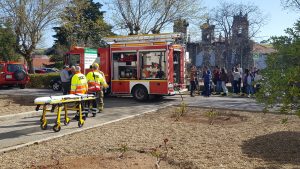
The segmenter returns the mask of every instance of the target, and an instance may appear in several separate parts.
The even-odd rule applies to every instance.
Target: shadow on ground
[[[259,136],[249,140],[245,141],[241,147],[242,149],[243,154],[245,154],[249,157],[254,158],[260,158],[268,162],[270,162],[280,164],[287,164],[300,165],[300,132],[283,131],[270,134]]]
[[[2,105],[4,106],[8,106],[13,103],[16,104],[18,104],[22,106],[34,106],[34,100],[36,97],[37,96],[33,96],[27,95],[28,96],[18,95],[2,95],[1,94],[0,99],[6,100],[6,105]]]

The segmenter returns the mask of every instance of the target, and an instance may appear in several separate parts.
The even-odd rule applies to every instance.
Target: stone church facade
[[[187,52],[189,52],[190,62],[198,67],[208,66],[211,68],[216,67],[214,66],[224,67],[228,70],[237,64],[241,64],[242,68],[249,68],[253,66],[253,61],[251,52],[252,48],[254,42],[250,40],[249,33],[249,23],[247,15],[243,15],[241,14],[234,16],[233,20],[232,29],[232,36],[227,38],[223,38],[220,34],[216,39],[215,32],[215,25],[210,25],[209,20],[200,27],[202,32],[202,40],[199,42],[191,42],[187,41]],[[174,26],[174,32],[181,32],[186,34],[187,25],[186,22],[180,22],[177,26],[181,29],[176,28],[176,23]],[[181,25],[180,23],[185,23]]]

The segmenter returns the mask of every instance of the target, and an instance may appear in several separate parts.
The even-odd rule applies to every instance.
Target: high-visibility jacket
[[[105,81],[105,75],[102,71],[98,70],[98,71],[103,77]]]
[[[105,77],[102,76],[100,72],[96,71],[93,71],[89,72],[86,76],[89,87],[90,85],[93,86],[94,86],[100,89],[101,89],[101,86],[107,87],[107,83],[106,82]]]
[[[103,76],[105,86],[104,84],[105,89],[106,88],[108,87],[108,84],[107,84],[105,75],[102,71],[98,70],[101,75]]]
[[[70,94],[83,94],[87,93],[87,91],[88,87],[86,78],[83,74],[79,73],[77,73],[72,77],[71,84],[71,89]]]

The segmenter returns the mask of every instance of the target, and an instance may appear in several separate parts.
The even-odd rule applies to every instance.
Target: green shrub
[[[59,77],[59,73],[48,73],[44,74],[32,74],[28,75],[30,76],[30,81],[27,85],[26,87],[31,88],[49,88],[50,82],[53,79],[57,77]]]

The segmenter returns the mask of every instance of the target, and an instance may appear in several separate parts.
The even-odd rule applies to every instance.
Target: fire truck
[[[186,90],[185,87],[184,77],[185,65],[185,46],[177,42],[183,38],[181,34],[172,33],[172,34],[143,35],[119,36],[104,38],[108,45],[108,47],[95,49],[79,47],[73,47],[66,56],[65,63],[72,65],[79,65],[85,74],[90,71],[90,65],[96,62],[100,65],[100,69],[105,75],[106,80],[110,87],[108,91],[111,95],[126,95],[130,94],[137,100],[144,101],[150,98],[156,97],[158,98],[167,95],[174,95],[180,91]]]

